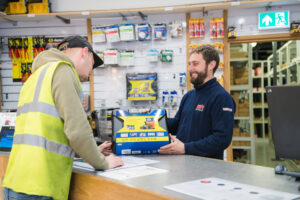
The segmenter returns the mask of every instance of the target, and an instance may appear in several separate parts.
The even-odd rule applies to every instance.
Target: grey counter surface
[[[285,175],[275,175],[273,168],[231,162],[227,162],[220,160],[210,159],[202,157],[185,155],[144,155],[139,157],[159,161],[159,163],[147,165],[157,168],[168,170],[167,173],[156,174],[152,175],[134,178],[122,181],[111,179],[111,180],[131,186],[141,188],[153,192],[181,199],[196,199],[196,198],[169,190],[164,188],[164,186],[205,178],[214,177],[251,185],[261,187],[278,191],[287,192],[300,195],[297,188],[300,186],[300,182],[295,182],[295,180]],[[75,169],[74,171],[84,172],[83,171]],[[106,179],[108,178],[102,177],[102,178]]]

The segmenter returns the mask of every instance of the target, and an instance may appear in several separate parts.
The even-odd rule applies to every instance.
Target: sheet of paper
[[[111,171],[118,170],[126,168],[134,167],[139,166],[151,164],[158,163],[159,161],[142,158],[131,156],[121,156],[122,160],[123,160],[124,164],[123,166],[107,170],[105,171]],[[74,161],[73,167],[90,171],[95,171],[94,167],[93,167],[89,164],[85,162],[79,161]]]
[[[168,170],[156,168],[148,166],[136,166],[138,167],[134,167],[123,169],[111,171],[107,171],[100,173],[98,173],[98,175],[109,178],[120,180],[124,180],[138,177],[151,175],[155,174],[164,173],[168,171]]]
[[[210,178],[200,179],[198,180],[187,182],[166,186],[164,188],[168,189],[188,195],[206,200],[250,200],[254,199],[265,200],[289,200],[294,199],[300,196],[300,195],[291,194],[291,193],[280,192],[273,190],[266,189],[259,187],[254,186],[226,180],[212,177]]]

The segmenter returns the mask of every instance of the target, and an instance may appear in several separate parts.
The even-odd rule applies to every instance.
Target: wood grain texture
[[[73,200],[90,200],[99,199],[112,200],[116,199],[129,200],[137,199],[137,200],[141,199],[146,200],[170,200],[175,198],[169,197],[150,192],[139,188],[129,186],[116,182],[99,177],[84,174],[73,171],[69,197]]]
[[[223,38],[224,48],[223,52],[224,54],[224,87],[226,91],[230,93],[230,61],[229,63],[230,57],[229,59],[230,50],[228,42],[228,12],[227,10],[223,10],[224,28],[224,40]],[[232,147],[232,143],[231,143],[226,152],[227,152],[227,161],[233,161],[233,154]]]
[[[273,34],[255,35],[243,36],[239,36],[234,39],[228,39],[228,42],[231,44],[247,43],[256,42],[266,42],[279,41],[298,40],[300,39],[300,35],[299,34],[283,33],[279,33],[277,34]]]
[[[94,111],[94,76],[92,72],[89,78],[90,94],[90,102],[89,100],[90,106],[90,111]],[[87,31],[88,40],[91,45],[93,45],[92,38],[92,29],[91,20],[89,17],[86,21]]]
[[[190,54],[189,51],[190,40],[189,33],[189,27],[190,13],[186,13],[186,63],[187,67],[186,72],[186,81],[187,91],[190,91],[191,89],[190,75],[188,70],[189,64],[188,65],[189,61]]]

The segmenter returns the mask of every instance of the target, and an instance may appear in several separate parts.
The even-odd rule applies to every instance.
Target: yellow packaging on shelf
[[[21,81],[22,76],[21,71],[21,64],[20,59],[13,59],[12,62],[12,74],[13,82],[16,82]]]
[[[5,10],[5,13],[10,14],[25,14],[26,12],[25,0],[19,0],[19,2],[9,2],[9,3]]]
[[[31,14],[49,13],[49,9],[47,1],[46,3],[28,3],[28,13]]]

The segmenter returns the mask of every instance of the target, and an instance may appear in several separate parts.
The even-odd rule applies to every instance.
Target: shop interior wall
[[[122,49],[136,49],[136,64],[134,67],[120,68],[107,67],[102,69],[97,69],[94,71],[95,79],[95,105],[96,109],[100,108],[102,99],[107,99],[105,103],[107,107],[124,106],[131,105],[132,103],[128,103],[125,99],[126,96],[125,91],[126,84],[124,75],[128,72],[148,72],[155,71],[159,73],[159,84],[160,92],[165,89],[172,89],[179,90],[178,102],[180,102],[182,95],[182,88],[179,88],[179,78],[178,73],[186,71],[186,46],[185,35],[181,38],[172,39],[168,36],[167,41],[154,41],[142,43],[137,41],[130,43],[121,42],[114,44],[95,44],[95,48],[104,49],[111,47]],[[72,34],[87,35],[86,20],[72,19],[69,25],[64,23],[59,20],[47,21],[41,21],[19,22],[17,27],[9,23],[0,22],[0,35],[3,39],[4,43],[0,58],[1,62],[2,92],[3,101],[2,104],[2,111],[8,111],[12,109],[16,109],[19,92],[22,84],[12,82],[11,60],[8,56],[7,38],[17,36],[26,36],[41,35],[57,37],[64,37]],[[238,29],[238,35],[250,35],[274,33],[276,31],[258,31],[256,27],[257,13],[265,10],[264,6],[263,8],[231,9],[228,12],[228,26],[235,25]],[[158,63],[158,65],[146,63],[145,58],[146,50],[150,48],[166,49],[169,48],[175,50],[173,63]],[[165,22],[167,23],[174,20],[185,21],[185,14],[180,14],[158,15],[149,16],[147,21],[151,24]],[[114,23],[120,24],[125,23],[139,23],[144,21],[137,17],[129,17],[127,22],[123,22],[121,18],[112,18],[92,19],[92,25],[100,25]],[[295,6],[275,7],[270,9],[277,10],[291,10],[291,21],[299,19],[299,12],[300,4]],[[89,84],[84,82],[83,87],[85,93],[89,93]],[[202,17],[202,12],[190,14],[192,18]],[[216,12],[215,16],[209,13],[205,18],[216,17],[220,17],[220,13]],[[245,18],[244,24],[240,23],[239,18]],[[277,30],[279,31],[288,32],[288,30]],[[200,43],[207,41],[196,41]],[[162,100],[158,100],[154,105]],[[206,27],[208,23],[206,19]]]
[[[14,26],[9,23],[0,23],[0,36],[3,42],[0,58],[1,71],[2,87],[2,102],[1,111],[4,112],[12,110],[17,108],[17,104],[20,91],[22,86],[22,82],[12,82],[12,64],[11,59],[8,54],[8,37],[23,37],[32,36],[65,37],[74,34],[82,35],[86,36],[87,34],[86,22],[85,18],[80,20],[71,20],[71,24],[66,24],[59,20],[47,21],[40,21],[18,22],[18,26]],[[83,87],[84,91],[88,93],[89,91],[89,84],[84,82]]]
[[[52,4],[52,8],[53,12],[75,11],[96,10],[110,10],[114,9],[143,8],[165,7],[183,5],[196,4],[203,3],[203,1],[199,0],[162,0],[150,0],[152,1],[146,0],[125,0],[127,1],[121,0],[108,1],[102,0],[93,0],[77,1],[74,4],[74,0],[51,0]],[[224,2],[224,0],[205,0],[205,3],[209,3]]]
[[[103,68],[98,68],[94,70],[94,88],[95,110],[99,109],[103,106],[109,108],[119,107],[124,108],[134,108],[141,109],[145,107],[148,108],[157,108],[162,106],[162,92],[175,90],[178,91],[178,103],[186,91],[184,87],[179,87],[179,73],[186,72],[186,45],[185,28],[184,26],[183,36],[179,38],[171,38],[170,33],[167,33],[167,39],[163,41],[138,41],[123,42],[107,43],[109,42],[92,44],[96,50],[101,51],[108,49],[129,50],[135,50],[134,56],[135,58],[134,66],[121,66],[117,67],[113,66],[106,66]],[[156,72],[158,75],[158,101],[146,101],[142,102],[130,101],[126,100],[126,73],[144,73],[147,72]],[[148,20],[144,21],[139,17],[131,17],[126,20],[128,21],[122,21],[122,18],[98,19],[92,19],[92,26],[99,26],[111,24],[138,23],[148,23],[152,25],[158,23],[180,22],[185,23],[185,14],[170,14],[168,15],[154,15],[148,16]],[[173,58],[173,62],[169,63],[159,61],[156,63],[151,63],[147,61],[147,53],[149,49],[155,49],[159,51],[166,49],[174,50]],[[172,116],[177,109],[177,106],[166,106],[166,108]]]
[[[233,26],[235,26],[237,31],[237,36],[258,35],[267,34],[284,33],[288,33],[290,28],[282,29],[260,30],[258,30],[258,15],[260,12],[285,11],[290,11],[290,22],[295,21],[299,21],[300,19],[300,14],[299,10],[300,8],[300,4],[296,4],[298,5],[288,6],[277,6],[271,7],[267,9],[266,7],[250,8],[234,8],[234,7],[228,10],[228,27]]]

